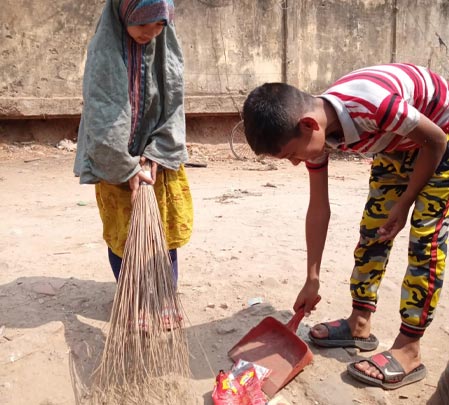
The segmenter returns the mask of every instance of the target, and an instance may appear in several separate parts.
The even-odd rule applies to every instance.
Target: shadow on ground
[[[112,282],[100,282],[70,278],[42,277],[24,277],[0,286],[0,326],[4,325],[2,352],[7,355],[8,351],[23,334],[24,330],[42,327],[53,322],[62,322],[65,342],[69,348],[70,358],[70,372],[76,403],[83,403],[87,398],[93,372],[97,366],[105,344],[105,323],[109,321],[116,285]],[[196,380],[212,380],[220,369],[229,369],[232,363],[226,354],[249,330],[267,316],[273,316],[285,324],[293,314],[289,311],[277,311],[269,304],[260,304],[242,310],[229,317],[198,325],[190,325],[186,321],[186,328],[189,344],[192,378]],[[202,397],[205,404],[211,403],[212,385],[210,391]]]

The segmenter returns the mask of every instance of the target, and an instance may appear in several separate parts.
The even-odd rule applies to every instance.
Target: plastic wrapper
[[[263,380],[267,377],[268,377],[271,372],[271,370],[269,369],[254,363],[251,363],[247,361],[241,359],[236,363],[234,365],[231,371],[234,371],[240,368],[242,368],[249,364],[251,364],[254,368],[256,372],[257,378],[258,376],[259,381],[263,382]]]
[[[255,368],[252,363],[247,363],[229,372],[220,371],[216,378],[216,381],[212,396],[215,405],[265,405],[267,401],[264,394],[261,389],[261,382],[257,376]]]

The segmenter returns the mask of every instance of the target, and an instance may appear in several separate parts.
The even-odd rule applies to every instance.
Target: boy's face
[[[143,25],[132,26],[128,26],[127,29],[128,34],[134,39],[134,41],[141,45],[147,44],[154,38],[158,36],[162,31],[166,24],[162,21],[157,22],[151,23]]]
[[[325,135],[323,130],[318,126],[312,126],[306,125],[305,127],[300,123],[301,130],[297,137],[292,138],[287,144],[282,147],[280,152],[275,157],[288,160],[295,166],[304,161],[308,161],[319,157],[324,153],[325,141]]]

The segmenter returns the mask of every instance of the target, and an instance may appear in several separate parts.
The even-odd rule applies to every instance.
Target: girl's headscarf
[[[164,20],[166,24],[173,22],[174,10],[174,3],[170,0],[166,1],[154,0],[122,0],[120,7],[119,14],[122,21],[125,26],[142,25]]]
[[[95,183],[102,180],[115,184],[123,183],[140,170],[139,159],[142,155],[169,169],[177,170],[188,158],[185,140],[183,58],[173,25],[174,7],[172,0],[107,0],[94,37],[89,45],[83,83],[83,98],[84,104],[78,136],[78,147],[74,171],[80,178],[80,183]],[[140,25],[163,20],[166,24],[162,33],[146,45],[139,45],[129,36],[126,29],[127,25]]]
[[[144,25],[150,23],[164,21],[166,25],[172,22],[174,14],[174,5],[172,1],[144,0],[122,0],[119,6],[119,15],[123,25],[124,35],[123,57],[128,71],[129,95],[132,112],[131,130],[129,144],[132,145],[142,117],[143,107],[143,100],[142,95],[144,91],[146,68],[143,62],[143,57],[146,45],[137,44],[127,33],[126,28],[129,26]]]

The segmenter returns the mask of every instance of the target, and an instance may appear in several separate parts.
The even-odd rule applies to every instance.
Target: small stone
[[[58,290],[62,288],[65,284],[67,282],[63,279],[53,279],[49,281],[50,285],[56,290]]]
[[[216,330],[218,334],[223,335],[232,333],[236,331],[237,330],[234,326],[230,324],[231,325],[222,325],[218,327],[217,328]]]
[[[38,300],[39,304],[43,304],[45,302],[42,298]]]
[[[226,303],[222,303],[221,305],[220,303],[220,308],[223,309],[228,309],[229,307],[230,306]]]
[[[41,294],[42,294],[53,296],[57,294],[56,293],[54,289],[50,283],[46,282],[39,282],[32,284],[31,289],[35,292]]]
[[[215,304],[213,303],[208,303],[206,307],[212,309],[216,308],[215,307]]]

